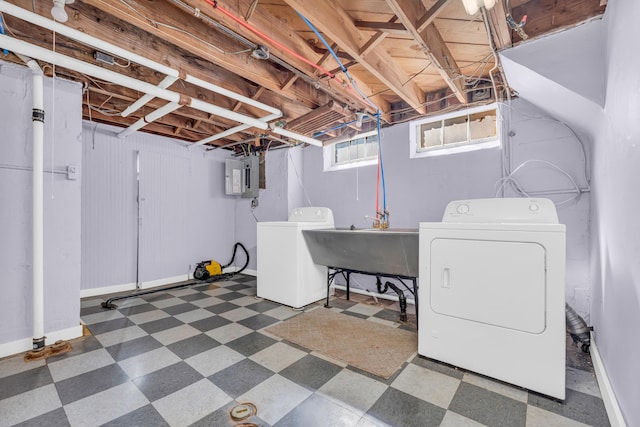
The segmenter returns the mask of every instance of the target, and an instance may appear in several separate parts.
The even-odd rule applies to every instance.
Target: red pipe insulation
[[[309,60],[269,37],[233,14],[220,6],[216,0],[204,0],[214,8],[218,10],[236,22],[254,33],[266,41],[285,51],[322,72],[331,78],[336,77],[331,72]]]

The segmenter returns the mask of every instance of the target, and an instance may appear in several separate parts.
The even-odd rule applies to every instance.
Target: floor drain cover
[[[257,410],[255,405],[251,403],[243,403],[236,406],[231,409],[230,414],[231,418],[235,421],[241,421],[246,419],[256,414]]]

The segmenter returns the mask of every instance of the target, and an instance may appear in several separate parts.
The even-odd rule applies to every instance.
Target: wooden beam
[[[499,50],[511,46],[511,31],[506,20],[506,12],[502,1],[497,1],[494,7],[487,12],[487,15],[489,19],[489,25],[493,39],[494,47]]]
[[[406,35],[407,31],[403,24],[394,22],[385,22],[365,21],[357,20],[353,22],[357,28],[361,30],[372,31],[378,31],[386,33],[395,34],[399,34]]]
[[[418,17],[423,17],[430,13],[425,8],[423,4],[414,0],[386,0],[388,5],[404,25],[415,40],[423,49],[431,61],[437,68],[446,83],[454,93],[457,99],[462,103],[467,103],[464,86],[462,81],[459,77],[461,74],[460,69],[437,29],[433,23],[426,25],[423,31],[418,30],[420,24]]]
[[[360,54],[364,56],[381,43],[389,34],[388,32],[384,32],[380,31],[370,38],[360,50]],[[395,23],[398,19],[396,15],[387,22],[390,23]]]
[[[216,10],[205,0],[181,0],[194,8],[198,8],[202,13],[231,29],[235,32],[257,44],[262,44],[268,46],[272,54],[292,65],[311,78],[315,78],[317,69],[308,63],[255,34],[226,15]],[[281,45],[285,46],[314,64],[320,57],[306,41],[290,25],[286,25],[271,15],[263,13],[258,10],[252,17],[250,25]],[[327,91],[341,102],[351,104],[354,108],[368,106],[355,92],[338,85],[327,85],[320,91],[309,84],[304,85],[310,87],[307,91],[318,94]],[[242,16],[245,6],[249,5],[252,0],[237,0],[232,2],[231,1],[219,2],[223,8],[237,17]],[[320,99],[321,105],[329,101],[325,96],[324,99]],[[363,83],[363,90],[370,92],[372,91]],[[279,78],[283,77],[281,71],[277,69]],[[158,1],[150,0],[145,1],[154,4]],[[290,86],[293,90],[297,86]],[[281,82],[279,88],[274,90],[280,90]]]
[[[346,52],[359,62],[364,68],[386,85],[413,108],[419,111],[425,111],[422,105],[422,92],[415,82],[410,81],[406,73],[393,59],[388,53],[377,49],[372,49],[365,56],[360,53],[362,47],[369,41],[354,24],[352,18],[340,3],[336,0],[329,0],[314,2],[302,0],[284,0],[287,4],[299,12],[312,22],[316,27],[335,42]]]
[[[425,4],[425,0],[423,0],[423,5],[426,11],[426,12],[418,21],[416,26],[418,32],[422,32],[426,27],[433,23],[438,15],[444,8],[450,4],[452,0],[438,0],[434,5],[427,9],[427,5]],[[503,1],[499,0],[497,1]]]
[[[259,87],[255,94],[251,96],[251,99],[256,100],[264,93],[265,89],[264,87]],[[243,104],[240,100],[234,106],[232,110],[233,112],[238,111]]]
[[[518,22],[525,15],[527,15],[527,24],[523,29],[530,39],[555,31],[565,28],[569,28],[595,17],[602,15],[606,9],[606,5],[602,5],[600,0],[538,0],[536,1],[530,1],[517,5],[519,6],[512,5],[512,16]],[[516,34],[514,37],[514,41],[522,39]]]
[[[167,3],[148,0],[138,0],[135,4],[136,13],[117,0],[81,0],[69,5],[70,9],[74,8],[81,9],[83,3],[88,4],[127,23],[191,53],[190,62],[198,62],[198,58],[202,58],[246,79],[294,101],[304,103],[307,107],[312,108],[329,100],[328,93],[347,103],[346,91],[339,88],[325,88],[325,91],[319,91],[307,84],[292,87],[287,91],[281,91],[282,71],[269,62],[251,59],[248,55],[227,55],[211,46],[224,47],[233,50],[240,50],[246,46],[234,42],[226,35]],[[133,37],[128,38],[116,27],[112,34],[122,39],[115,43],[159,62],[165,63],[175,55],[169,50],[156,50],[157,42],[144,44]],[[77,24],[75,17],[67,23],[75,28],[85,29],[82,25]],[[187,29],[194,37],[166,26]],[[363,104],[351,94],[349,104]],[[105,29],[101,20],[102,33],[91,34],[104,39]],[[153,25],[153,22],[160,22],[167,25]]]

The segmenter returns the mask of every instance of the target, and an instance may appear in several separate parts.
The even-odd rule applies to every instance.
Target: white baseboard
[[[350,286],[350,292],[382,299],[390,300],[395,301],[399,301],[399,299],[396,295],[392,295],[382,294],[376,292],[372,292],[358,288],[354,288]],[[346,292],[346,285],[342,285],[334,284],[331,288],[342,290]],[[415,305],[415,300],[407,298],[407,303]]]
[[[84,298],[114,293],[130,291],[136,289],[136,283],[126,283],[128,284],[115,285],[97,288],[89,289],[80,289],[80,298]]]
[[[257,271],[252,269],[246,269],[242,271],[242,274],[244,274],[252,276],[257,277]],[[236,268],[236,271],[240,269],[238,268]]]
[[[82,289],[80,292],[80,297],[84,298],[115,293],[122,292],[132,291],[136,290],[136,282],[129,283],[90,289]],[[142,282],[140,286],[140,290],[143,290],[184,281],[192,279],[192,274],[185,274],[187,275],[182,275],[159,279],[150,281]]]
[[[597,347],[592,332],[591,339],[590,352],[600,390],[610,423],[612,427],[627,427],[619,405],[616,398]]]
[[[183,274],[181,275],[144,282],[141,283],[140,289],[146,289],[175,283],[185,281],[190,279],[191,275],[189,274]]]
[[[9,356],[32,350],[33,346],[32,338],[30,337],[2,344],[0,344],[0,358]],[[83,332],[82,325],[77,326],[65,329],[46,333],[46,337],[45,344],[48,345],[52,344],[59,340],[70,340],[82,336]]]

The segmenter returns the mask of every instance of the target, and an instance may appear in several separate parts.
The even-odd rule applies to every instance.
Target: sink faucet
[[[377,210],[375,218],[368,215],[365,216],[365,219],[369,219],[373,220],[373,228],[383,229],[387,229],[389,227],[390,223],[389,217],[390,215],[389,211],[386,209],[383,211]]]

